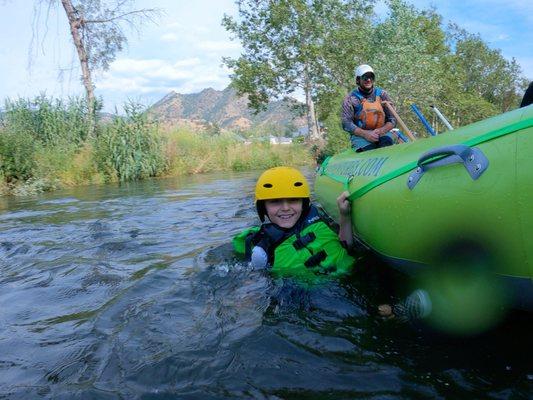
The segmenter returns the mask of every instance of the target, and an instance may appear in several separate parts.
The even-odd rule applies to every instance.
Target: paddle
[[[386,106],[386,107],[389,111],[397,120],[399,124],[402,128],[411,141],[416,141],[415,137],[407,127],[396,111],[392,105],[389,101],[382,101],[382,104]]]
[[[430,107],[449,130],[453,130],[453,128],[451,124],[449,122],[439,110],[435,105],[430,105]]]
[[[414,103],[410,105],[413,111],[417,116],[420,120],[428,132],[431,136],[436,136],[436,133],[431,126],[422,113]]]

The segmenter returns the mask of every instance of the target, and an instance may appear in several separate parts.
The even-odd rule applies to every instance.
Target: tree
[[[370,14],[371,8],[367,0],[237,0],[240,21],[226,15],[223,20],[223,26],[240,40],[244,50],[243,54],[237,59],[224,58],[224,63],[233,70],[231,77],[233,86],[239,94],[248,94],[250,107],[258,111],[263,110],[270,100],[301,90],[305,96],[307,121],[310,140],[319,140],[320,136],[315,107],[315,103],[320,90],[340,83],[346,75],[340,72],[346,68],[337,59],[356,46],[357,40],[350,41],[350,37],[359,35],[359,28],[364,29],[364,16]],[[344,63],[353,64],[354,55],[351,54],[348,59],[344,59]],[[340,37],[343,37],[345,46],[340,45]],[[340,46],[343,52],[336,52]],[[337,62],[331,62],[335,57]]]
[[[375,68],[377,76],[377,85],[385,88],[391,95],[400,114],[411,124],[419,122],[410,111],[410,105],[414,103],[420,106],[428,106],[433,103],[440,93],[440,85],[444,70],[441,62],[443,57],[449,52],[445,44],[445,36],[440,27],[441,18],[431,10],[421,11],[401,0],[388,0],[389,14],[387,18],[376,25],[371,36],[372,52],[369,58],[370,64]]]
[[[115,59],[117,52],[121,51],[127,42],[123,29],[122,24],[127,24],[134,28],[146,20],[151,20],[158,11],[154,9],[147,9],[131,10],[132,0],[117,0],[110,2],[106,5],[103,0],[60,0],[68,20],[72,39],[76,49],[82,72],[82,81],[86,91],[88,112],[89,130],[90,135],[94,134],[95,120],[95,99],[92,72],[98,69],[107,70],[111,62]],[[47,0],[53,2],[57,0]]]
[[[520,75],[520,69],[516,61],[504,59],[499,50],[491,50],[477,35],[473,35],[453,25],[446,32],[441,26],[443,18],[432,9],[419,10],[402,0],[386,0],[389,12],[385,18],[370,25],[366,41],[365,62],[373,66],[377,75],[377,84],[391,93],[401,116],[412,129],[424,132],[424,128],[410,109],[411,103],[416,103],[426,116],[431,114],[430,105],[435,104],[449,117],[453,125],[461,126],[507,110],[518,105],[519,95],[525,86],[525,81]],[[319,114],[328,127],[328,135],[343,135],[338,130],[338,116],[328,118],[332,110],[338,110],[343,97],[353,86],[353,81],[346,80],[341,86],[332,85],[328,91],[322,90],[318,93]],[[333,64],[342,63],[342,59],[327,58]],[[342,71],[341,67],[332,65],[330,69]]]
[[[494,105],[497,112],[505,112],[518,105],[523,91],[527,85],[526,81],[521,75],[521,69],[514,58],[510,61],[506,60],[499,49],[490,49],[487,44],[483,42],[479,35],[469,33],[452,23],[449,27],[448,39],[455,49],[452,59],[451,68],[454,72],[455,81],[459,89],[463,92],[472,94]]]

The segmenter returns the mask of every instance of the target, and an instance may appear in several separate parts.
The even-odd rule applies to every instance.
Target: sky
[[[135,0],[136,8],[156,8],[163,11],[155,24],[145,24],[140,31],[126,30],[128,45],[105,72],[98,72],[95,77],[96,95],[102,97],[105,111],[121,110],[122,104],[129,100],[149,106],[173,90],[179,93],[196,93],[209,87],[222,91],[229,83],[229,70],[222,65],[222,57],[238,58],[241,48],[237,41],[233,41],[221,25],[223,14],[236,16],[237,8],[233,0]],[[0,0],[0,109],[5,98],[32,98],[42,93],[55,97],[64,98],[83,94],[79,64],[71,39],[63,9],[59,5],[48,9],[46,0]],[[533,0],[449,0],[445,1],[407,0],[420,10],[434,7],[446,23],[454,22],[471,33],[478,33],[491,48],[500,50],[506,59],[515,58],[522,68],[524,75],[529,81],[533,81]],[[375,7],[379,15],[384,15],[386,7],[378,0]]]

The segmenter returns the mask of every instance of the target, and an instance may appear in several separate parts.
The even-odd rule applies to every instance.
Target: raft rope
[[[348,177],[344,176],[335,174],[327,171],[326,169],[329,162],[332,156],[328,156],[323,162],[321,166],[318,171],[319,175],[324,175],[335,181],[340,183],[343,184],[343,189],[347,191],[349,191],[349,185],[352,180],[353,180],[354,176],[355,175],[351,175]]]
[[[351,201],[361,197],[375,188],[417,167],[419,161],[413,161],[386,174],[372,181],[358,189],[349,195],[348,200]],[[461,144],[471,147],[520,130],[529,128],[533,126],[533,118],[527,119],[510,125],[467,140]],[[324,162],[319,171],[322,175],[326,175],[333,180],[343,184],[345,190],[348,190],[349,184],[353,180],[353,175],[349,177],[342,176],[327,172],[326,169],[331,157],[328,157]],[[437,157],[430,160],[431,161],[446,157],[446,154],[441,157]]]

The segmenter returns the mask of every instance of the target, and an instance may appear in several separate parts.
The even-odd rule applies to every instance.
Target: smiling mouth
[[[293,218],[295,214],[292,214],[288,215],[278,215],[278,218],[285,220]]]

